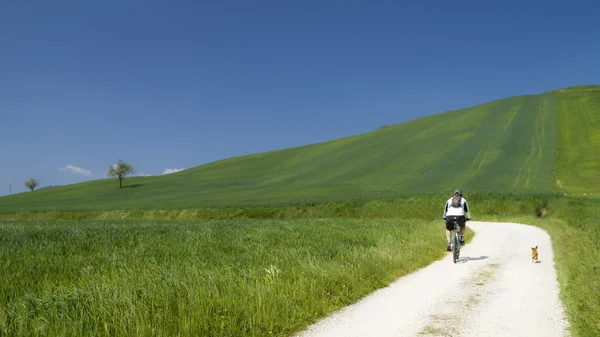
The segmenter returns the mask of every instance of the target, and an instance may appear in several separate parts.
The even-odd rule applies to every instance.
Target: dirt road
[[[337,336],[487,336],[568,336],[563,307],[558,297],[558,288],[549,234],[538,228],[521,224],[468,222],[468,226],[477,234],[472,242],[462,247],[460,261],[454,264],[450,253],[444,258],[414,273],[401,278],[388,287],[375,292],[354,305],[348,307],[313,325],[297,336],[306,337]],[[531,263],[531,247],[539,246],[539,262]]]

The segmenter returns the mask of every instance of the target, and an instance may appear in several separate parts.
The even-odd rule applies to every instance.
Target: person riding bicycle
[[[454,191],[453,195],[446,203],[443,214],[443,218],[446,222],[447,251],[451,251],[451,233],[454,229],[452,221],[454,220],[458,220],[459,226],[460,244],[464,245],[464,234],[466,230],[466,220],[471,220],[471,216],[467,201],[463,198],[463,194],[461,190],[458,189]]]

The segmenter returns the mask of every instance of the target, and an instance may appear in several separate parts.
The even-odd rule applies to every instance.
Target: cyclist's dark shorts
[[[461,228],[465,227],[466,220],[465,216],[447,216],[446,219],[446,229],[452,231],[454,230],[454,226],[452,222],[454,219],[458,220],[459,224],[460,229]]]

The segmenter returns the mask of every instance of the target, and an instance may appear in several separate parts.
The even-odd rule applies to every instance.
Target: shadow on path
[[[463,262],[474,261],[483,260],[489,258],[486,256],[475,257],[463,256],[465,257],[460,257],[458,261],[456,262]]]

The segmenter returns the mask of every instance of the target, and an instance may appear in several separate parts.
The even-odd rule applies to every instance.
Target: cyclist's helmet
[[[456,189],[453,194],[456,195],[460,195],[462,198],[463,194],[462,191],[460,189]]]

